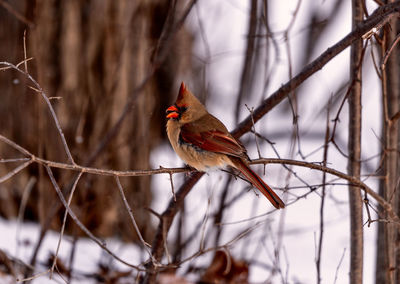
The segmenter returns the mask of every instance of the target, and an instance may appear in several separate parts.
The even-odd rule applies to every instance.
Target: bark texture
[[[400,111],[400,101],[399,96],[400,86],[399,77],[400,67],[399,69],[400,59],[398,43],[391,51],[384,69],[382,71],[382,103],[383,107],[382,128],[382,142],[383,146],[382,153],[382,169],[380,175],[384,177],[380,184],[380,193],[392,206],[397,214],[399,214],[400,193],[398,189],[398,182],[400,177],[399,168],[399,120],[394,118],[395,114]],[[398,283],[400,280],[400,269],[399,234],[393,223],[379,223],[378,234],[376,271],[376,283]],[[382,40],[381,47],[382,59],[390,48],[396,37],[399,31],[399,24],[397,18],[391,20],[384,30]],[[382,209],[380,218],[387,218],[386,214]]]
[[[4,9],[0,8],[0,39],[4,44],[0,45],[0,59],[15,63],[23,61],[23,31],[27,34],[27,56],[35,58],[28,63],[28,71],[40,84],[48,96],[60,98],[52,101],[73,156],[77,163],[102,168],[121,170],[150,168],[150,152],[164,137],[164,110],[176,95],[176,84],[182,67],[188,68],[191,46],[191,36],[180,28],[166,34],[180,41],[181,45],[169,45],[164,57],[154,65],[154,51],[165,47],[158,41],[165,29],[168,12],[171,21],[175,21],[180,7],[167,0],[147,1],[113,1],[93,0],[89,1],[71,0],[56,1],[39,0],[35,1],[12,1],[12,7],[25,21]],[[56,161],[66,162],[67,158],[52,119],[42,99],[25,85],[24,81],[11,72],[6,72],[0,78],[2,89],[2,102],[0,106],[0,132],[39,156]],[[112,178],[84,175],[79,183],[72,207],[91,231],[100,236],[120,235],[127,240],[136,239],[136,233],[131,229],[129,218]],[[53,229],[59,228],[63,211],[48,178],[41,167],[33,166],[19,174],[19,178],[1,185],[0,214],[8,218],[16,216],[21,196],[30,177],[38,178],[28,202],[25,218],[33,220],[39,219],[44,226],[50,217]],[[141,231],[147,240],[152,236],[153,229],[149,221],[149,212],[145,209],[152,201],[150,176],[121,180]],[[67,193],[75,174],[54,170],[58,182]],[[11,149],[2,143],[0,150],[1,157],[6,157]],[[107,136],[112,137],[95,153],[103,139]],[[122,112],[128,112],[121,124],[117,124]],[[14,165],[1,164],[5,172],[9,171]],[[116,132],[109,133],[117,123]]]
[[[348,166],[348,174],[360,179],[361,169],[361,137],[362,115],[362,70],[363,48],[363,42],[360,38],[351,45],[350,75],[351,89],[348,97],[349,109],[349,126],[348,149],[349,153]],[[363,203],[360,189],[356,187],[349,185],[350,226],[350,283],[362,283],[363,275]],[[362,21],[363,17],[362,1],[358,0],[352,0],[352,25],[354,30]]]

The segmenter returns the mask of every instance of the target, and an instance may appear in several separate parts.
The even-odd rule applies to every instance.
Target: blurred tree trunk
[[[0,38],[4,44],[0,45],[0,55],[3,60],[15,63],[23,60],[23,30],[27,30],[27,56],[35,58],[28,65],[28,70],[38,81],[49,97],[60,97],[52,102],[75,160],[78,164],[83,164],[119,118],[135,89],[148,75],[153,68],[151,58],[161,34],[171,2],[166,0],[142,1],[65,0],[61,1],[38,0],[34,1],[12,1],[13,8],[28,19],[29,23],[20,21],[6,10],[0,8]],[[182,43],[178,47],[173,46],[142,92],[135,95],[133,107],[121,126],[118,133],[102,152],[95,158],[94,167],[122,170],[150,168],[150,151],[164,138],[164,109],[175,97],[175,82],[182,66],[187,67],[191,49],[189,34],[182,30],[177,35]],[[5,98],[0,107],[5,110],[0,113],[1,133],[41,157],[55,161],[68,162],[53,121],[42,99],[24,85],[11,84],[16,74],[0,76]],[[132,228],[114,180],[108,177],[84,175],[78,185],[72,208],[92,232],[101,236],[119,235],[128,240],[136,239],[136,234]],[[16,216],[23,189],[30,176],[38,176],[38,182],[28,203],[26,217],[34,220],[39,219],[44,224],[52,206],[57,206],[58,200],[46,174],[42,175],[40,167],[34,166],[19,174],[18,182],[4,184],[7,198],[0,198],[0,214],[6,217]],[[121,179],[122,183],[140,229],[146,239],[150,238],[153,231],[147,209],[152,200],[150,177]],[[71,183],[75,173],[54,169],[58,183],[66,190]],[[10,149],[0,144],[0,153],[5,157]],[[53,228],[58,228],[62,218],[53,218]]]
[[[363,48],[363,41],[359,38],[351,47],[350,73],[352,85],[348,100],[349,104],[349,134],[348,147],[349,151],[348,168],[348,174],[360,179],[361,167],[361,135],[362,115],[361,111],[362,107],[361,96],[362,92],[362,70]],[[350,226],[350,283],[362,283],[363,261],[363,223],[362,210],[363,203],[360,188],[349,185]],[[363,19],[362,0],[352,0],[352,26],[354,30]]]
[[[380,184],[380,193],[392,206],[397,214],[400,214],[399,209],[400,193],[398,189],[398,184],[400,176],[399,169],[399,120],[392,117],[399,112],[400,108],[399,104],[400,102],[399,96],[400,86],[399,78],[400,74],[400,57],[398,43],[391,52],[385,67],[382,71],[383,114],[382,123],[382,143],[384,148],[382,154],[382,170],[380,176],[384,177]],[[400,241],[398,231],[392,222],[380,222],[378,229],[376,269],[376,283],[399,283],[400,279],[400,253],[398,245]],[[400,30],[398,20],[394,17],[385,27],[382,40],[381,49],[382,59],[390,47]],[[384,218],[388,217],[380,207],[380,218]]]

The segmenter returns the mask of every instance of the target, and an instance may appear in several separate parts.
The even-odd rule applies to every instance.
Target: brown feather
[[[247,158],[246,150],[241,143],[229,134],[224,125],[213,117],[207,116],[209,117],[202,118],[192,123],[187,123],[182,126],[180,134],[184,142],[192,144],[201,149],[217,153],[230,155],[243,158]]]

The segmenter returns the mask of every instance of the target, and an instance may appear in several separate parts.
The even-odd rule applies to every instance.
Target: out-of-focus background
[[[33,277],[34,283],[97,283],[132,283],[136,282],[189,283],[200,281],[207,283],[341,283],[360,278],[366,283],[393,283],[400,278],[396,253],[390,254],[398,234],[392,218],[378,206],[378,202],[344,179],[305,167],[278,164],[254,165],[255,169],[288,205],[277,212],[262,196],[258,197],[247,183],[227,172],[214,170],[204,175],[180,204],[174,206],[172,185],[175,192],[191,178],[190,173],[181,173],[120,177],[120,189],[114,177],[103,174],[82,174],[74,186],[78,172],[64,166],[71,163],[68,150],[78,166],[119,171],[131,171],[183,166],[165,138],[165,109],[175,101],[181,80],[206,104],[208,110],[233,130],[280,87],[305,69],[307,65],[357,27],[382,3],[378,1],[311,1],[211,0],[189,1],[144,0],[130,1],[79,0],[45,1],[0,1],[0,135],[40,158],[65,165],[51,168],[56,182],[66,199],[75,190],[70,208],[92,235],[88,235],[68,216],[53,278],[49,277],[65,212],[48,171],[41,163],[33,162],[26,166],[23,154],[12,144],[0,140],[0,225],[3,232],[0,241],[0,282]],[[312,73],[311,77],[289,92],[284,100],[269,111],[241,139],[248,149],[250,158],[283,158],[324,165],[359,179],[393,205],[394,213],[398,215],[398,124],[399,98],[397,45],[390,49],[398,31],[396,19],[385,20],[385,16],[372,36],[358,41],[359,47],[348,47]],[[163,211],[167,216],[171,206],[178,210],[171,227],[162,228]],[[150,245],[146,249],[132,224],[132,215],[143,238]],[[97,245],[95,238],[104,239],[113,256]],[[154,252],[157,240],[162,237],[161,256]],[[125,207],[121,187],[132,212]],[[55,113],[51,111],[43,95],[48,98]],[[149,253],[153,253],[153,266],[149,265]],[[359,195],[349,199],[349,190]],[[361,102],[353,99],[361,93]],[[362,203],[366,196],[371,204]],[[65,145],[59,130],[65,135]]]

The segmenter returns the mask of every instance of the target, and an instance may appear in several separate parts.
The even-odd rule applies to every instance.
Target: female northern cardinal
[[[254,186],[260,190],[277,209],[284,208],[285,205],[275,192],[254,172],[248,167],[249,158],[243,145],[229,133],[227,129],[222,122],[212,115],[208,113],[205,107],[182,83],[180,88],[178,97],[174,105],[169,107],[166,111],[168,120],[167,125],[167,131],[168,137],[173,148],[180,158],[188,164],[198,170],[203,171],[211,167],[220,167],[228,165],[238,169]]]

